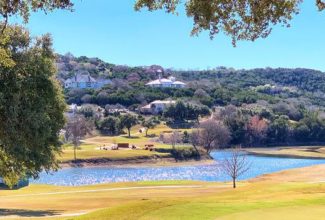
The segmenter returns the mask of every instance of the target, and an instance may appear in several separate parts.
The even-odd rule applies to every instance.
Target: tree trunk
[[[210,154],[212,149],[209,147],[205,149],[207,150],[206,151],[207,155],[209,155],[211,158],[211,155]]]
[[[233,188],[236,188],[236,178],[233,178]]]
[[[211,145],[212,144],[208,144],[204,146],[205,149],[208,155],[210,155],[211,150],[212,152]]]
[[[177,159],[176,151],[175,144],[172,144],[172,149],[175,159],[176,162],[178,162],[178,157]]]
[[[145,134],[146,138],[148,135],[148,130],[150,129],[146,129]]]
[[[74,161],[76,161],[77,157],[76,156],[76,152],[77,146],[75,144],[74,149]]]
[[[195,150],[197,153],[200,159],[201,156],[199,151],[196,146],[197,145],[192,145]]]
[[[128,128],[128,135],[129,139],[131,136],[130,132],[130,128]]]

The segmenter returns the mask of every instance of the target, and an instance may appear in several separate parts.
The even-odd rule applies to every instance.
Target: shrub
[[[174,158],[178,160],[198,159],[200,156],[199,154],[194,148],[190,147],[177,147],[171,152]]]

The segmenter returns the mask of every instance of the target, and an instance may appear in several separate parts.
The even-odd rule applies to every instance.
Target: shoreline
[[[203,165],[212,164],[216,161],[206,156],[202,156],[202,159],[196,159],[180,160],[176,161],[174,157],[158,157],[143,158],[121,159],[114,160],[107,158],[79,159],[77,162],[71,161],[67,161],[59,163],[60,168],[76,168],[99,167],[132,167],[130,168],[139,167],[155,167],[176,166],[199,165]],[[292,158],[293,159],[306,159],[325,160],[325,157],[309,156],[290,154],[285,154],[280,152],[276,154],[274,151],[282,149],[284,147],[279,147],[277,148],[271,148],[267,149],[263,148],[245,149],[243,150],[249,155],[264,157]],[[273,153],[268,153],[265,151],[273,151]],[[256,150],[263,150],[262,152],[254,151]],[[294,147],[288,147],[291,148],[296,148]]]
[[[304,156],[298,155],[282,154],[273,154],[254,152],[246,151],[248,155],[258,156],[265,157],[277,157],[281,158],[298,159],[310,159],[321,160],[325,160],[325,158],[323,157]]]
[[[294,152],[280,152],[283,150],[290,149],[295,150],[297,149],[303,151],[308,151],[308,150],[320,148],[318,145],[318,147],[312,146],[301,146],[299,147],[284,147],[264,148],[260,148],[244,149],[245,152],[249,155],[257,156],[270,157],[288,158],[297,159],[310,159],[321,160],[325,160],[325,155],[324,157],[316,155],[299,155]]]
[[[176,166],[199,165],[203,165],[212,164],[216,162],[212,159],[210,159],[204,158],[199,160],[193,159],[185,160],[181,160],[177,161],[173,158],[160,158],[158,159],[140,159],[118,160],[99,159],[93,160],[84,160],[77,162],[70,161],[61,163],[59,164],[60,168],[79,168],[102,167],[114,167],[123,168],[146,167],[164,167],[169,166],[171,167]]]

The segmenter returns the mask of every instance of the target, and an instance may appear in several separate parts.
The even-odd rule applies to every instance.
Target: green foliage
[[[106,117],[98,122],[98,124],[97,128],[104,134],[113,135],[117,135],[121,133],[121,124],[118,118],[112,117]]]
[[[125,128],[127,128],[128,132],[128,136],[131,137],[130,131],[131,127],[137,124],[138,122],[137,117],[133,115],[129,114],[124,114],[126,115],[121,115],[120,118],[120,124],[122,129]]]
[[[230,103],[232,95],[230,91],[226,89],[221,87],[217,87],[217,89],[216,87],[213,94],[212,94],[215,100],[215,104],[220,105],[227,105],[225,104]]]
[[[280,116],[280,117],[274,120],[270,125],[268,131],[268,141],[271,143],[279,143],[286,144],[288,140],[289,134],[289,126],[288,117],[284,116]]]
[[[305,124],[301,123],[299,123],[296,127],[294,131],[294,135],[296,140],[301,142],[310,141],[309,137],[310,131],[309,127]]]
[[[21,167],[21,161],[19,164],[19,162],[15,156],[16,155],[9,155],[5,152],[2,150],[0,150],[0,166],[1,176],[8,187],[11,188],[18,183],[19,179],[25,176],[27,172],[26,167]]]
[[[167,89],[169,88],[151,88],[141,85],[133,85],[133,87],[127,88],[121,88],[117,89],[109,86],[96,94],[96,98],[93,100],[97,104],[103,106],[107,104],[120,104],[125,106],[138,105],[145,101],[149,103],[155,100],[159,100],[164,99],[171,97],[189,97],[193,95],[193,91],[190,89],[180,89],[180,90],[173,88]],[[69,103],[73,103],[69,100],[68,101]]]
[[[199,152],[194,149],[195,148],[189,147],[178,147],[174,149],[173,148],[172,153],[173,157],[178,160],[183,160],[196,159],[200,158],[200,156]]]
[[[291,0],[277,1],[261,0],[257,1],[243,0],[232,1],[226,0],[212,1],[190,0],[185,2],[185,8],[187,16],[193,18],[194,24],[191,34],[193,35],[197,35],[204,30],[208,30],[212,39],[218,33],[222,32],[231,37],[234,46],[238,40],[249,40],[254,41],[259,38],[264,38],[268,36],[272,29],[273,25],[280,24],[289,27],[289,22],[295,14],[299,12],[298,6],[303,1],[299,0]],[[177,6],[184,2],[177,0],[137,0],[135,7],[138,10],[146,8],[151,11],[160,9],[164,9],[168,12],[172,13],[176,13]],[[322,9],[323,4],[320,0],[316,0],[320,9]]]
[[[25,22],[28,22],[29,17],[32,10],[34,12],[39,10],[42,11],[46,11],[44,12],[52,11],[56,9],[71,9],[73,5],[73,3],[69,0],[28,0],[26,1],[0,0],[0,18],[7,22],[9,17],[16,15],[18,15],[22,17]]]
[[[81,89],[74,89],[72,90],[66,91],[66,100],[68,104],[77,104],[79,105],[83,103],[91,103],[89,102],[85,102],[85,100],[83,100],[83,98],[85,95],[89,95],[92,96],[93,91],[89,90]]]
[[[151,118],[147,120],[143,120],[141,124],[145,129],[146,127],[146,136],[148,136],[148,133],[149,129],[154,129],[160,122],[157,118],[153,117],[154,118]]]
[[[207,107],[203,106],[195,106],[187,103],[186,105],[183,101],[179,101],[174,105],[172,105],[167,108],[163,114],[164,117],[172,119],[175,122],[182,122],[186,120],[198,120],[200,116],[204,116],[209,115],[210,111]]]
[[[21,178],[21,176],[14,171],[11,172],[6,174],[6,175],[3,179],[4,183],[11,189],[13,189],[18,183]]]
[[[303,142],[309,142],[307,141],[316,142],[324,142],[325,140],[325,120],[320,118],[317,112],[306,112],[304,118],[300,120],[297,126],[294,131],[295,133],[295,137],[299,140]]]
[[[48,35],[35,39],[30,37],[27,30],[18,26],[10,26],[2,33],[7,43],[1,45],[2,48],[10,52],[10,57],[14,64],[13,66],[3,65],[0,66],[0,146],[2,157],[6,159],[6,167],[0,166],[0,176],[6,177],[8,173],[6,168],[11,167],[17,175],[23,175],[26,171],[28,175],[36,176],[43,170],[48,170],[57,168],[55,156],[61,149],[58,135],[60,130],[64,124],[64,118],[63,113],[65,109],[65,104],[59,84],[54,77],[55,73],[54,56],[51,46],[52,46],[51,39]]]
[[[96,112],[96,110],[94,106],[88,105],[83,105],[78,111],[78,113],[83,115],[87,118],[91,118],[95,116]]]

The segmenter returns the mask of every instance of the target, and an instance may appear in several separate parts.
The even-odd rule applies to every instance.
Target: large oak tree
[[[63,127],[65,122],[63,113],[65,109],[65,104],[60,86],[55,78],[56,69],[54,63],[55,57],[51,47],[52,45],[50,36],[46,35],[39,38],[32,38],[27,30],[19,26],[8,26],[4,31],[0,41],[0,46],[9,56],[8,60],[0,58],[5,65],[0,65],[0,176],[5,177],[15,177],[25,175],[37,176],[40,171],[45,170],[55,169],[57,166],[55,155],[60,152],[59,131]]]

